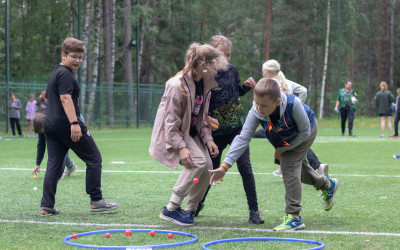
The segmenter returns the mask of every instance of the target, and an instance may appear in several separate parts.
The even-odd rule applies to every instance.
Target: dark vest
[[[264,121],[259,119],[260,123],[262,126],[264,131],[267,138],[274,147],[277,148],[285,146],[289,146],[291,141],[296,138],[299,132],[296,124],[292,117],[295,95],[293,94],[284,93],[287,98],[287,105],[282,117],[280,117],[276,126],[269,121]],[[305,110],[310,121],[311,130],[315,124],[315,115],[311,108],[306,105],[302,103]]]

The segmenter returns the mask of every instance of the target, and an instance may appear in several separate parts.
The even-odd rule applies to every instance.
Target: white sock
[[[172,211],[177,210],[175,209],[179,207],[175,206],[170,203],[166,206],[169,211]]]

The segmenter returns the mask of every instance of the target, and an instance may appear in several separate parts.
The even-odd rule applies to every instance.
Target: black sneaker
[[[259,211],[250,211],[250,213],[249,220],[248,220],[250,224],[263,224],[264,222],[265,221],[260,218],[260,214]]]
[[[159,216],[162,219],[179,225],[184,226],[190,226],[194,225],[194,223],[193,216],[188,212],[183,210],[179,207],[172,211],[169,211],[165,205],[162,211]]]
[[[197,217],[202,209],[204,208],[204,203],[200,202],[197,207],[196,211],[194,213],[194,217]]]

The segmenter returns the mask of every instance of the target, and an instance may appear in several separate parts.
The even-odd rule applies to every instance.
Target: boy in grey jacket
[[[327,212],[332,209],[335,200],[334,198],[338,185],[338,181],[319,174],[312,169],[309,165],[306,158],[306,154],[316,137],[318,128],[314,113],[309,107],[301,102],[295,95],[281,92],[278,84],[276,80],[269,78],[263,78],[256,85],[253,92],[254,96],[253,106],[249,112],[240,135],[236,136],[222,164],[218,169],[209,171],[213,174],[210,181],[211,184],[219,183],[225,174],[246,148],[251,140],[256,129],[261,124],[269,141],[275,147],[275,158],[280,160],[285,188],[286,215],[283,219],[283,223],[273,229],[276,231],[291,231],[306,228],[299,214],[301,210],[302,182],[306,184],[312,185],[318,190],[323,190],[324,208]]]

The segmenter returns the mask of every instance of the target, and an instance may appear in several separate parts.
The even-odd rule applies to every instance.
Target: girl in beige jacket
[[[158,109],[153,129],[149,153],[154,159],[167,166],[177,170],[179,162],[184,167],[176,182],[168,205],[163,208],[159,218],[184,226],[194,225],[193,215],[207,188],[211,176],[208,170],[212,170],[212,162],[210,156],[214,157],[218,155],[218,148],[213,141],[210,128],[204,118],[208,113],[211,90],[219,87],[212,76],[219,70],[227,67],[227,62],[223,55],[211,46],[193,43],[189,48],[186,54],[185,65],[183,70],[167,81],[164,94]],[[187,206],[185,211],[181,209],[181,203],[186,196],[188,196]]]

